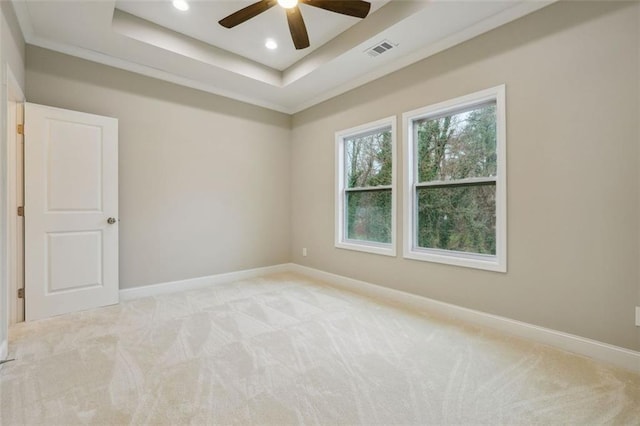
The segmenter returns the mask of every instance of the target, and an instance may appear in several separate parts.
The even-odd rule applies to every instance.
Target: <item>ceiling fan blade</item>
[[[293,42],[296,49],[303,49],[309,47],[309,40],[307,31],[301,12],[297,6],[290,8],[286,9],[288,23]]]
[[[269,9],[277,4],[277,0],[261,0],[246,7],[226,17],[219,21],[219,24],[227,28],[232,28],[248,20]]]
[[[368,14],[372,5],[368,1],[352,0],[301,0],[302,3],[330,11],[342,14],[359,18],[365,18]]]

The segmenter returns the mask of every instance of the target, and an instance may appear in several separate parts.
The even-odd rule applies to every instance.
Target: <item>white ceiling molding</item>
[[[128,37],[164,50],[188,57],[201,62],[233,72],[246,77],[279,87],[282,82],[281,73],[271,68],[241,56],[192,38],[119,10],[115,8],[112,24],[113,31]]]
[[[307,52],[284,46],[280,62],[261,51],[247,57],[236,53],[242,50],[242,43],[254,43],[256,29],[264,31],[277,28],[288,36],[286,24],[276,7],[272,14],[254,18],[234,29],[234,34],[218,27],[217,20],[253,1],[194,2],[209,5],[218,15],[197,21],[202,28],[187,29],[189,16],[185,15],[169,28],[157,23],[176,20],[168,2],[117,2],[113,1],[37,2],[12,0],[26,43],[63,53],[290,114],[295,113],[446,49],[548,5],[554,1],[511,0],[471,2],[386,0],[378,4],[374,3],[376,11],[363,20],[354,22],[353,18],[337,16],[337,23],[332,22],[335,14],[320,10],[315,14],[309,11],[317,8],[305,7],[303,11],[313,45],[314,29],[325,25],[333,31],[322,34],[324,44],[315,46]],[[365,51],[383,40],[394,42],[394,48],[373,58]],[[131,9],[154,18],[156,22],[130,14]],[[230,51],[228,40],[237,38],[234,45]],[[125,6],[126,12],[115,8],[116,4]],[[147,4],[151,13],[140,8]]]

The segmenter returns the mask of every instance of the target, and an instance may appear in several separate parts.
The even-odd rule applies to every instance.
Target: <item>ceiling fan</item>
[[[232,28],[252,18],[278,4],[286,10],[288,24],[294,45],[296,49],[303,49],[309,47],[309,40],[306,27],[301,13],[298,6],[298,2],[330,11],[359,18],[365,18],[368,14],[371,6],[370,2],[357,0],[261,0],[246,7],[230,15],[219,21],[219,24],[227,28]]]

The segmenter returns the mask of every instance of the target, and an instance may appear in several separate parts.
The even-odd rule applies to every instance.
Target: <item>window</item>
[[[337,176],[336,205],[336,224],[335,247],[358,250],[372,253],[395,256],[395,163],[394,159],[395,147],[395,116],[336,133],[336,172]]]
[[[506,224],[505,87],[501,86],[406,113],[403,117],[405,132],[405,161],[404,165],[405,183],[404,257],[414,259],[506,272]]]

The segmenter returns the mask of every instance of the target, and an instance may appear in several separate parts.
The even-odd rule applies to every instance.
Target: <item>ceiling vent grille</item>
[[[365,51],[369,56],[374,57],[378,56],[394,48],[398,45],[386,39],[369,48]]]

